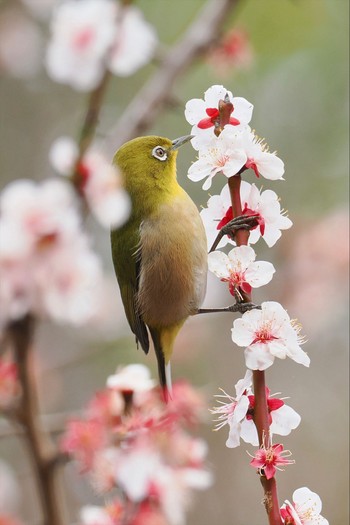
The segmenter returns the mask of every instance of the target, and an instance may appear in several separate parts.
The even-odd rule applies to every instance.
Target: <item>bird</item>
[[[111,229],[111,248],[114,267],[126,316],[137,343],[147,355],[150,345],[150,334],[157,359],[159,380],[166,402],[171,396],[171,378],[170,361],[176,336],[188,317],[197,313],[204,299],[207,280],[207,241],[204,227],[197,206],[177,181],[176,161],[179,147],[191,140],[191,134],[172,140],[158,136],[145,136],[132,139],[118,149],[112,161],[120,172],[123,184],[131,199],[131,214],[126,223],[118,229]]]

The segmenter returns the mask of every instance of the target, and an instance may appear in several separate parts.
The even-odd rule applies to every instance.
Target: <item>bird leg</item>
[[[243,314],[248,311],[254,309],[261,309],[261,306],[255,304],[251,302],[238,302],[230,306],[221,308],[201,308],[195,313],[198,314],[208,313],[225,312],[229,312],[233,313],[238,312],[242,314]]]
[[[209,252],[209,253],[215,250],[224,235],[228,235],[233,240],[238,230],[242,229],[246,230],[250,230],[254,228],[258,225],[258,221],[259,215],[243,215],[236,217],[229,222],[221,228]]]

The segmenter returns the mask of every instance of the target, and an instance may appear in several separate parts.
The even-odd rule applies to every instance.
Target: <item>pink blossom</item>
[[[79,525],[117,525],[117,522],[113,520],[106,509],[101,507],[89,505],[84,507],[80,511],[80,521]]]
[[[283,522],[289,525],[329,525],[328,520],[321,515],[322,506],[322,502],[319,496],[306,487],[302,487],[294,491],[292,499],[293,499],[293,504],[286,500],[280,510]]]
[[[80,324],[90,320],[96,313],[100,303],[99,294],[102,276],[100,262],[90,247],[89,241],[82,231],[74,194],[67,182],[51,179],[39,185],[29,180],[19,180],[10,184],[5,188],[0,197],[0,269],[3,277],[0,288],[1,317],[0,322],[2,326],[12,319],[18,319],[30,311],[41,317],[49,316],[55,320]]]
[[[247,312],[240,318],[235,320],[233,324],[232,335],[233,342],[240,346],[246,347],[245,354],[246,366],[253,370],[264,370],[273,364],[275,357],[283,359],[289,357],[298,363],[308,367],[310,363],[310,359],[300,346],[304,341],[299,335],[299,329],[290,319],[287,313],[279,303],[271,301],[262,303],[261,310],[252,310]]]
[[[157,36],[154,27],[145,20],[141,11],[136,6],[129,6],[120,13],[120,28],[118,25],[116,36],[108,58],[108,65],[111,72],[116,75],[123,76],[129,76],[148,63],[153,57],[157,43]]]
[[[234,296],[240,289],[247,293],[251,293],[251,289],[260,287],[270,282],[275,271],[274,267],[271,263],[264,261],[255,261],[256,255],[253,249],[248,246],[240,246],[232,249],[227,255],[223,252],[219,251],[215,251],[208,254],[208,268],[213,273],[222,281],[228,283],[230,293]]]
[[[101,423],[95,420],[72,420],[68,422],[66,431],[61,442],[61,449],[62,451],[72,455],[78,462],[82,471],[88,471],[92,468],[95,454],[105,446],[107,437],[105,430]]]
[[[284,450],[283,444],[275,444],[268,447],[262,446],[255,454],[255,456],[250,463],[253,467],[257,468],[260,475],[264,475],[268,479],[275,477],[276,469],[283,470],[278,468],[283,465],[289,465],[294,463],[294,460],[286,459],[291,455],[291,451]]]
[[[139,364],[134,364],[119,368],[115,374],[107,378],[107,387],[122,392],[142,392],[147,391],[153,388],[156,382],[151,377],[150,371],[146,366]]]
[[[254,59],[252,46],[246,30],[241,28],[235,28],[229,31],[212,51],[208,54],[208,62],[220,75],[225,75],[232,71],[232,68],[237,69],[248,69],[252,64]]]
[[[243,213],[246,215],[258,215],[258,226],[254,228],[250,231],[249,244],[255,244],[259,239],[262,236],[269,247],[273,246],[281,236],[281,230],[287,229],[291,227],[292,223],[281,210],[279,199],[275,192],[268,190],[260,192],[256,186],[245,181],[241,181],[241,190],[240,190]],[[220,229],[228,223],[233,218],[231,200],[228,185],[226,184],[219,195],[214,195],[209,198],[207,206],[201,212],[201,217],[204,224],[208,241],[208,248],[210,249]],[[222,238],[217,248],[223,248],[227,243],[236,244],[227,235]]]
[[[209,141],[206,139],[204,145],[201,144],[199,151],[199,158],[190,167],[188,173],[189,179],[196,182],[201,180],[206,179],[202,187],[205,191],[211,187],[213,177],[218,173],[222,173],[228,178],[237,174],[244,165],[247,159],[246,155],[242,148],[238,147],[233,138],[231,130],[232,126],[226,126],[218,137],[213,134]]]
[[[129,197],[124,189],[122,188],[120,175],[117,170],[110,162],[105,159],[104,155],[95,148],[91,148],[85,154],[82,160],[76,168],[78,177],[76,182],[78,189],[84,196],[91,211],[99,222],[105,227],[119,227],[126,221],[130,214],[131,206]],[[52,165],[59,174],[67,176],[72,176],[78,156],[78,148],[76,143],[68,137],[61,137],[52,144],[49,156]]]
[[[86,0],[82,3],[78,0],[69,0],[58,5],[55,10],[51,22],[51,40],[47,49],[46,62],[47,71],[51,78],[57,82],[70,84],[77,90],[91,90],[99,83],[105,70],[104,60],[108,51],[112,45],[115,35],[116,4],[110,0]]]
[[[51,40],[48,47],[46,57],[46,65],[47,71],[51,78],[58,82],[70,85],[76,89],[84,91],[93,89],[98,85],[107,69],[116,75],[126,76],[133,73],[148,62],[154,54],[157,39],[154,28],[145,21],[140,10],[132,6],[121,6],[110,0],[85,0],[83,4],[78,0],[68,0],[55,9],[51,24]]]
[[[257,431],[253,419],[255,400],[252,390],[252,372],[247,370],[245,377],[236,384],[236,396],[234,397],[225,392],[221,395],[216,397],[220,398],[219,402],[220,406],[214,408],[211,412],[219,415],[215,430],[218,430],[227,424],[230,428],[229,435],[226,445],[229,449],[240,445],[240,438],[247,443],[257,446],[259,443]],[[270,430],[270,434],[288,435],[294,429],[299,425],[301,418],[293,409],[285,404],[283,400],[274,397],[270,397],[270,391],[266,387],[266,395],[269,414]]]
[[[18,378],[17,364],[11,361],[4,359],[0,357],[0,410],[5,408],[9,408],[19,394],[20,388]]]
[[[241,183],[241,198],[243,214],[248,215],[258,215],[258,226],[250,231],[249,243],[254,244],[258,241],[261,235],[269,247],[273,246],[281,236],[281,230],[289,229],[293,223],[285,214],[281,208],[277,194],[271,190],[266,190],[262,192],[253,184]]]
[[[210,411],[214,414],[218,414],[217,424],[215,430],[218,430],[227,424],[230,426],[229,436],[226,442],[226,446],[229,448],[234,448],[240,445],[240,439],[242,424],[246,417],[249,406],[249,401],[248,394],[252,391],[250,390],[252,383],[252,372],[247,370],[244,378],[238,381],[235,386],[236,394],[235,398],[223,391],[223,395],[216,396],[228,400],[229,403],[219,400],[220,405]]]
[[[193,135],[213,133],[215,122],[219,115],[218,108],[219,100],[224,100],[227,94],[233,105],[233,109],[230,120],[230,124],[237,127],[247,125],[250,121],[252,115],[253,107],[247,100],[241,97],[233,97],[232,93],[224,88],[222,85],[212,85],[204,94],[204,100],[200,99],[192,99],[186,103],[185,114],[186,120],[193,126],[191,132]]]
[[[161,508],[153,501],[143,501],[138,507],[129,525],[169,525],[169,522],[164,515]]]
[[[251,168],[258,178],[261,174],[265,179],[277,180],[283,178],[284,170],[284,165],[281,159],[278,158],[275,153],[270,153],[267,145],[252,132],[248,126],[237,128],[232,125],[226,125],[219,136],[212,135],[209,139],[207,135],[199,135],[192,140],[192,145],[198,150],[198,160],[193,163],[189,170],[188,175],[191,180],[198,181],[207,178],[203,185],[203,189],[209,189],[212,179],[216,174],[221,173],[228,177],[232,177],[245,170]]]
[[[125,402],[123,397],[119,391],[107,388],[103,390],[96,392],[88,405],[87,409],[89,418],[99,420],[105,427],[113,428],[119,421],[125,409]]]

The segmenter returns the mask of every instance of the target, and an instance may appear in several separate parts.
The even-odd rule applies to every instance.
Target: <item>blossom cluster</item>
[[[106,70],[116,75],[127,76],[132,74],[147,63],[153,56],[157,42],[156,34],[154,28],[144,20],[142,13],[137,7],[130,5],[126,6],[112,0],[68,0],[58,4],[53,13],[51,21],[51,37],[46,56],[46,68],[50,77],[57,82],[71,85],[78,90],[85,91],[94,89],[100,82]]]
[[[108,378],[106,389],[96,394],[87,409],[85,418],[70,420],[61,443],[62,450],[75,458],[82,472],[88,475],[94,488],[109,501],[105,507],[87,506],[82,509],[80,525],[118,525],[124,523],[127,515],[129,525],[152,524],[183,525],[185,513],[190,501],[189,492],[193,489],[201,490],[210,486],[212,478],[204,463],[207,452],[206,444],[201,440],[190,436],[184,428],[199,422],[204,408],[203,399],[186,383],[174,384],[171,403],[165,406],[160,388],[155,386],[148,369],[142,365],[129,365]]]
[[[218,398],[219,406],[214,408],[211,412],[218,416],[216,430],[218,430],[227,424],[229,427],[229,435],[226,443],[227,447],[232,448],[239,446],[240,439],[255,446],[259,446],[258,434],[253,420],[253,416],[255,401],[255,397],[252,390],[252,371],[248,369],[244,378],[239,380],[235,386],[235,397],[224,392],[216,397]],[[271,435],[276,434],[284,436],[289,435],[292,430],[298,427],[301,419],[298,413],[293,409],[285,404],[284,400],[270,395],[270,391],[266,387],[266,396],[269,414]]]
[[[78,325],[89,320],[96,314],[100,301],[99,297],[102,281],[102,274],[100,262],[90,245],[89,239],[82,230],[79,212],[73,190],[68,182],[52,179],[39,183],[29,180],[18,180],[8,185],[0,195],[0,272],[2,276],[0,287],[0,329],[12,321],[16,321],[29,313],[53,319],[59,322],[67,322]]]
[[[129,196],[122,186],[120,175],[116,167],[111,164],[97,148],[92,147],[84,154],[82,160],[78,163],[78,146],[74,140],[69,137],[60,137],[53,142],[49,154],[50,161],[57,174],[67,177],[72,176],[76,171],[74,183],[79,193],[84,199],[95,218],[106,228],[117,228],[121,226],[129,216],[131,207]]]
[[[208,267],[221,281],[227,283],[229,291],[239,303],[250,301],[252,289],[269,284],[276,269],[268,261],[256,261],[256,254],[251,246],[263,237],[268,247],[273,247],[281,236],[281,232],[291,227],[292,223],[281,208],[277,194],[269,189],[262,191],[255,185],[239,178],[239,184],[232,184],[235,177],[244,175],[251,169],[256,178],[262,177],[274,181],[283,179],[284,163],[249,126],[254,106],[243,97],[235,97],[224,86],[214,85],[206,91],[203,99],[193,99],[186,103],[185,117],[192,126],[192,145],[199,155],[188,171],[188,177],[193,181],[204,181],[203,190],[209,190],[214,177],[225,176],[231,184],[226,184],[219,195],[210,196],[207,207],[202,210],[201,215],[207,234],[209,254]],[[217,396],[219,405],[210,411],[217,416],[216,431],[227,425],[230,431],[225,446],[232,448],[239,446],[241,440],[259,447],[250,463],[267,480],[272,479],[280,468],[295,462],[288,457],[292,454],[280,443],[273,443],[273,435],[287,436],[299,425],[301,417],[281,399],[271,395],[267,386],[265,397],[268,414],[268,429],[263,430],[259,441],[255,418],[256,402],[252,379],[254,371],[263,371],[272,366],[276,358],[283,359],[287,357],[306,367],[310,366],[310,358],[301,347],[305,340],[300,334],[300,326],[291,318],[280,303],[273,301],[265,301],[258,308],[250,309],[233,322],[231,333],[232,340],[238,347],[243,347],[247,370],[245,376],[235,384],[235,396],[224,392]],[[327,525],[328,521],[320,515],[321,505],[320,498],[305,487],[294,492],[292,504],[286,501],[280,510],[281,520],[288,525],[317,524]],[[238,201],[242,211],[237,230],[246,222],[248,232],[246,244],[236,243],[235,219],[232,206],[232,199]],[[228,234],[224,236],[218,234],[223,227]],[[228,254],[221,250],[227,247],[231,248]],[[255,220],[248,224],[248,217]]]

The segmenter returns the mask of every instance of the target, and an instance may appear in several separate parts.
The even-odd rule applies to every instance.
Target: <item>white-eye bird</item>
[[[111,232],[112,257],[127,319],[132,330],[145,353],[149,351],[149,340],[148,329],[152,338],[158,363],[159,378],[166,399],[171,388],[170,361],[176,336],[187,318],[191,315],[196,314],[203,301],[206,289],[207,271],[207,244],[205,231],[197,208],[193,201],[178,183],[176,175],[176,160],[178,148],[190,140],[191,136],[181,137],[173,141],[157,136],[147,136],[134,139],[126,143],[116,152],[113,162],[121,172],[125,188],[129,193],[132,203],[132,210],[130,218],[124,226]]]

